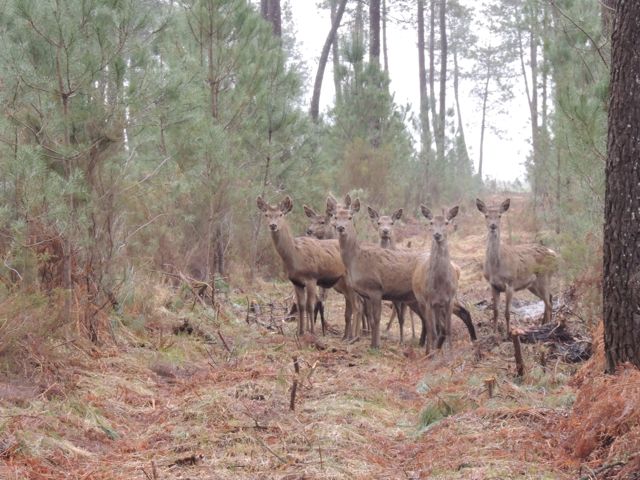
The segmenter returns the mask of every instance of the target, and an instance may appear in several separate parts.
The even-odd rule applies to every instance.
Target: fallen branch
[[[293,411],[295,410],[295,403],[298,384],[298,379],[300,371],[300,367],[299,365],[298,358],[294,355],[293,360],[294,368],[296,376],[293,382],[290,398],[290,410]]]

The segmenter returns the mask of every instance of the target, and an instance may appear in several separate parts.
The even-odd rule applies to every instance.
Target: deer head
[[[483,201],[479,199],[476,199],[476,205],[479,211],[484,214],[488,230],[491,235],[498,235],[500,228],[501,216],[509,209],[510,203],[510,199],[508,198],[497,207],[487,207]]]
[[[306,230],[306,235],[312,237],[320,239],[329,238],[328,230],[332,228],[326,215],[320,215],[312,208],[306,205],[302,205],[306,216],[311,220]]]
[[[360,209],[360,202],[357,198],[352,202],[351,198],[347,193],[343,205],[339,205],[333,197],[329,196],[327,199],[327,214],[331,217],[333,225],[340,236],[347,235],[349,229],[353,227],[353,214],[358,212]]]
[[[443,209],[443,214],[434,216],[430,210],[430,209],[423,205],[421,205],[421,213],[430,221],[429,228],[433,238],[433,240],[439,244],[447,240],[449,232],[455,228],[451,220],[456,217],[459,210],[458,206],[451,208],[448,213],[445,214]]]
[[[284,216],[292,210],[293,204],[291,197],[287,195],[277,206],[269,205],[263,200],[261,196],[257,196],[257,206],[259,210],[263,212],[270,230],[273,232],[277,232],[281,227],[284,220]]]
[[[399,209],[390,216],[380,216],[378,212],[372,208],[373,207],[368,206],[368,212],[371,219],[374,225],[378,229],[378,233],[381,239],[385,240],[389,240],[392,236],[393,232],[393,228],[396,221],[400,219],[403,213],[403,209]]]

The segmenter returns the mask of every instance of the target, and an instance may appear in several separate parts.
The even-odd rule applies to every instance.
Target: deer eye
[[[447,221],[446,220],[445,225],[449,225],[449,221]]]
[[[498,218],[501,218],[502,215],[500,214],[499,213]]]
[[[430,221],[430,225],[433,226],[434,222],[433,224],[433,221]]]
[[[488,218],[488,214],[485,214],[485,218]]]

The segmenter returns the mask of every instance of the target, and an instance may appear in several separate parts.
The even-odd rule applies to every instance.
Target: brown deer
[[[506,329],[506,335],[510,337],[510,309],[513,292],[527,289],[542,300],[545,305],[543,323],[550,322],[552,313],[552,297],[549,289],[551,276],[557,270],[558,256],[553,250],[538,244],[529,244],[513,246],[500,243],[500,225],[502,216],[509,208],[511,199],[506,199],[497,207],[487,207],[482,200],[476,198],[476,205],[479,211],[485,216],[488,233],[484,270],[484,276],[491,286],[493,305],[493,319],[494,329],[497,329],[498,312],[500,293],[505,291],[506,303],[505,311]]]
[[[426,317],[427,336],[426,347],[427,355],[433,350],[434,345],[442,346],[443,341],[448,349],[451,345],[451,318],[456,298],[460,269],[451,262],[448,245],[448,234],[453,228],[452,219],[458,214],[459,206],[452,207],[447,214],[434,216],[427,207],[421,204],[421,212],[430,221],[429,226],[432,237],[432,242],[430,254],[419,262],[414,272],[412,281],[414,293],[419,304]],[[441,332],[441,336],[436,343],[436,335]]]
[[[327,200],[327,211],[331,216],[339,236],[340,253],[347,271],[347,285],[363,298],[372,324],[371,348],[380,348],[380,316],[382,299],[407,303],[410,308],[419,315],[423,323],[422,341],[425,335],[424,326],[426,319],[418,307],[412,286],[413,273],[419,257],[425,254],[412,251],[394,250],[384,249],[376,245],[363,244],[358,241],[353,221],[353,214],[360,210],[359,198],[352,203],[348,194],[343,205],[339,205],[331,196]],[[475,331],[468,312],[457,303],[455,312],[466,324],[472,339],[476,338]]]
[[[350,338],[351,332],[351,321],[353,294],[347,287],[345,278],[346,272],[340,256],[340,249],[337,240],[320,240],[309,237],[293,237],[285,217],[293,207],[293,203],[289,195],[276,206],[268,205],[260,195],[257,199],[257,206],[264,214],[267,220],[274,246],[283,261],[285,271],[290,281],[294,285],[298,310],[298,334],[303,334],[305,329],[305,313],[309,323],[308,327],[312,333],[314,329],[312,320],[313,310],[316,303],[316,285],[326,288],[333,287],[345,296],[346,303],[345,312],[345,338]]]
[[[396,249],[395,224],[402,216],[403,212],[402,208],[398,209],[390,216],[385,215],[380,216],[378,212],[370,206],[367,207],[370,218],[377,230],[380,240],[380,247],[394,250]],[[400,343],[403,343],[403,323],[405,322],[400,323],[400,318],[404,319],[407,307],[404,303],[392,302],[392,313],[384,331],[389,331],[392,323],[396,317],[399,319]],[[415,325],[412,311],[410,309],[409,313],[411,322],[412,336],[415,340]],[[402,311],[402,315],[398,315],[400,308]]]

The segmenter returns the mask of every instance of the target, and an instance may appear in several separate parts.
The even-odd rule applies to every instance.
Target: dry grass
[[[330,294],[328,311],[333,333],[320,339],[294,337],[295,324],[278,321],[280,329],[266,329],[274,322],[246,323],[249,303],[286,305],[291,294],[289,285],[260,282],[250,294],[236,287],[217,309],[206,308],[168,287],[150,285],[127,306],[127,313],[113,322],[115,341],[96,349],[78,342],[51,345],[40,354],[34,345],[17,364],[30,364],[40,355],[52,355],[55,375],[40,375],[32,368],[29,380],[0,381],[0,478],[15,479],[180,479],[418,478],[443,479],[574,479],[612,462],[623,461],[626,465],[604,470],[592,478],[631,478],[640,434],[640,372],[628,367],[615,377],[602,376],[602,347],[596,345],[594,358],[582,367],[551,361],[539,366],[540,346],[523,345],[527,371],[523,379],[516,379],[512,343],[500,341],[489,328],[489,311],[473,307],[474,322],[480,324],[478,345],[471,345],[462,322],[454,321],[454,350],[427,359],[414,343],[399,346],[397,326],[384,338],[381,351],[370,351],[367,338],[350,345],[340,340],[342,309],[338,294]],[[454,242],[454,256],[463,268],[462,294],[470,306],[490,296],[480,273],[485,237],[460,230]],[[23,322],[43,313],[40,305],[24,308]],[[291,387],[295,379],[298,385],[294,412],[289,409]],[[172,331],[187,320],[192,327],[191,335]],[[19,323],[0,321],[0,335]],[[299,358],[300,374],[294,374],[293,357]],[[569,328],[583,328],[574,317]],[[496,383],[490,397],[487,383]],[[4,313],[11,305],[0,305]]]

